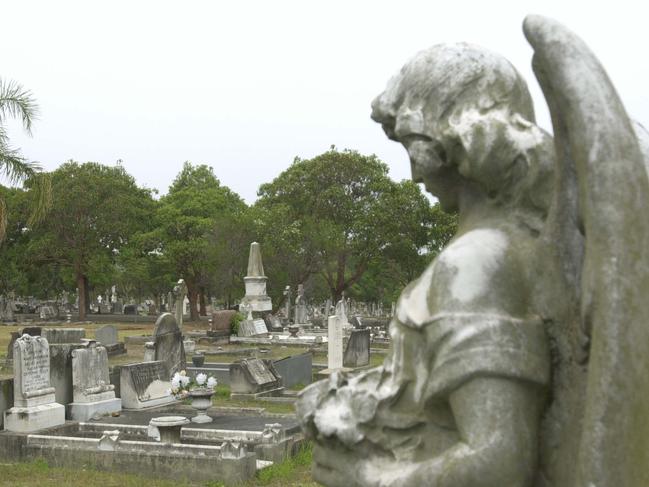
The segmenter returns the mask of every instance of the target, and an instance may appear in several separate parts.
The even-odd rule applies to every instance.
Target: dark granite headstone
[[[277,372],[281,375],[283,384],[285,387],[289,388],[299,384],[306,385],[312,383],[312,353],[308,352],[302,354],[286,357],[282,359],[274,361],[273,364]]]
[[[128,304],[123,307],[123,314],[126,315],[136,315],[137,313],[137,305],[133,304]]]
[[[186,359],[182,335],[175,318],[171,313],[164,313],[158,317],[155,325],[153,337],[155,354],[154,355],[154,360],[164,361],[171,375],[185,368],[186,366]]]
[[[353,329],[344,351],[343,360],[343,367],[359,367],[368,365],[369,363],[370,351],[370,329]]]

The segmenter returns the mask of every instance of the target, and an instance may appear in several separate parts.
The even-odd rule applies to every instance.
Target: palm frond
[[[0,79],[0,124],[4,123],[8,117],[19,118],[21,121],[25,130],[31,135],[32,122],[38,117],[38,106],[30,91],[25,89],[19,84],[13,81],[7,81]]]
[[[32,227],[43,221],[51,208],[52,204],[52,195],[51,174],[47,173],[38,173],[33,176],[29,182],[30,189],[34,192],[34,199],[35,203],[31,209],[31,214],[28,221],[28,226]]]

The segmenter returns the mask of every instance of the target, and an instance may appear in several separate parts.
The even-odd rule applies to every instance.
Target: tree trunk
[[[206,305],[205,288],[201,286],[200,290],[199,301],[199,310],[200,316],[207,316]]]
[[[198,292],[197,287],[194,283],[187,279],[185,281],[187,288],[187,295],[189,302],[190,317],[190,321],[194,322],[200,320],[198,309]]]
[[[88,277],[85,274],[81,277],[83,278],[84,300],[84,309],[86,314],[90,314],[90,289]],[[84,316],[84,321],[85,319],[85,314]]]
[[[79,314],[79,321],[85,321],[87,316],[86,309],[87,294],[86,289],[86,279],[84,275],[77,271],[76,275],[76,279],[78,290]]]

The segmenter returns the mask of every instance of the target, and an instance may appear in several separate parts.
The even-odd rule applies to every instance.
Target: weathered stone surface
[[[72,351],[72,362],[73,396],[74,402],[68,405],[67,409],[70,420],[83,421],[121,411],[121,400],[115,397],[114,386],[110,383],[107,353],[105,347],[99,346],[93,341],[88,344],[87,348],[80,348]]]
[[[127,409],[139,409],[171,403],[176,400],[168,393],[171,387],[170,380],[171,375],[165,362],[161,361],[155,361],[121,366],[120,371],[120,395],[122,402],[122,406]]]
[[[230,364],[230,386],[232,394],[256,394],[281,389],[282,387],[282,379],[275,369],[271,361],[251,358],[252,359],[246,359]]]
[[[154,361],[164,361],[170,373],[169,377],[175,373],[185,368],[186,360],[183,339],[181,332],[173,315],[169,313],[165,313],[160,316],[156,322],[154,330],[154,347],[155,351],[154,356]]]
[[[262,319],[257,319],[253,320],[244,320],[239,323],[238,336],[242,337],[246,337],[261,336],[268,334],[268,330],[266,327],[265,321]]]
[[[343,332],[341,320],[337,315],[328,317],[328,369],[338,369],[343,367]]]
[[[344,351],[343,360],[343,366],[351,368],[365,366],[369,364],[370,356],[370,329],[355,329],[352,330]]]
[[[372,118],[382,124],[387,136],[403,144],[409,155],[413,177],[437,197],[443,210],[459,211],[459,232],[419,278],[407,286],[396,305],[390,328],[393,346],[383,366],[353,376],[338,373],[305,389],[295,407],[307,435],[317,443],[313,475],[324,485],[392,485],[499,486],[642,487],[649,480],[649,355],[645,354],[649,336],[649,244],[649,186],[640,139],[602,66],[582,41],[554,21],[533,16],[525,21],[525,32],[535,51],[534,66],[552,114],[555,141],[535,124],[533,106],[524,80],[506,59],[469,44],[438,45],[417,54],[389,83],[387,89],[373,103]]]
[[[42,331],[42,336],[46,338],[50,344],[79,343],[85,336],[85,329],[81,328],[44,328]]]
[[[50,344],[50,380],[52,385],[56,390],[56,401],[65,406],[73,401],[72,368],[72,351],[86,345],[79,343],[75,344]]]
[[[4,412],[4,425],[6,430],[18,432],[29,432],[65,423],[65,410],[63,406],[55,402],[55,390],[50,383],[50,361],[49,344],[45,338],[24,335],[14,343],[14,407]]]
[[[230,331],[233,317],[238,313],[234,310],[221,310],[219,311],[215,311],[212,315],[212,331]]]
[[[118,343],[118,331],[116,325],[106,325],[97,329],[95,333],[96,340],[102,344],[100,345],[106,346],[113,345]]]
[[[250,248],[247,276],[244,279],[246,293],[242,301],[240,306],[249,307],[252,311],[261,312],[272,310],[272,302],[266,291],[266,286],[267,278],[264,273],[261,255],[260,246],[257,242],[252,242]]]
[[[282,378],[283,387],[290,388],[300,384],[305,385],[310,384],[312,380],[313,355],[309,352],[301,354],[287,357],[273,361],[274,368]]]

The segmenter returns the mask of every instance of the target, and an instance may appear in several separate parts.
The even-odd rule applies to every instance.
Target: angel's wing
[[[579,287],[582,327],[591,338],[584,412],[574,411],[575,416],[583,414],[582,432],[579,440],[576,475],[571,487],[641,487],[649,484],[649,183],[634,128],[613,86],[601,65],[583,41],[555,21],[532,15],[525,20],[524,32],[535,52],[533,66],[549,106],[552,118],[559,169],[558,200],[573,204],[559,209],[557,228],[568,228],[573,221],[585,236],[583,263],[564,261],[564,271],[582,277],[576,283]],[[564,253],[567,260],[580,258],[579,251]]]

